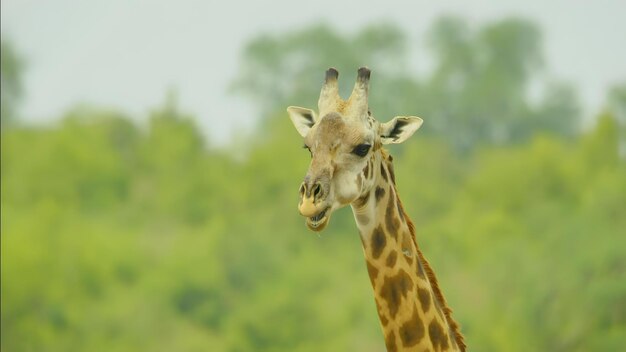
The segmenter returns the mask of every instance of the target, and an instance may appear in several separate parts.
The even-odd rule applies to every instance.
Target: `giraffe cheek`
[[[355,200],[359,196],[360,190],[355,184],[351,185],[344,185],[342,189],[337,188],[336,199],[343,205],[345,205],[350,203]]]
[[[356,189],[352,190],[345,190],[345,189],[340,192],[337,192],[336,196],[335,200],[336,199],[339,204],[339,206],[344,206],[352,202],[358,197],[358,193]]]

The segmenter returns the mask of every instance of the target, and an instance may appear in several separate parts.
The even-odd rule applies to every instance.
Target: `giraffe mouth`
[[[327,225],[329,218],[329,214],[327,214],[327,213],[330,208],[330,206],[319,213],[311,217],[307,217],[306,223],[309,228],[310,229],[314,231],[321,231]]]

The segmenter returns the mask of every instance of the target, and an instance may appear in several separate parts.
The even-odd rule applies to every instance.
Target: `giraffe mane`
[[[400,199],[397,195],[397,190],[395,190],[397,204],[398,204],[401,214],[407,222],[412,239],[416,247],[418,255],[418,259],[422,264],[426,273],[433,293],[444,313],[450,329],[461,352],[466,352],[466,345],[463,334],[460,331],[459,325],[452,317],[452,310],[448,305],[446,300],[439,286],[437,278],[428,261],[422,253],[417,243],[416,238],[415,227],[413,223],[406,213]],[[393,170],[392,158],[386,150],[382,149],[383,153],[383,156],[387,156],[387,164],[389,172],[393,182],[393,186],[395,189],[395,174]]]

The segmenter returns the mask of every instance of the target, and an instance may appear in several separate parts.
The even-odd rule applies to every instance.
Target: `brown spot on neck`
[[[423,266],[421,262],[421,260],[417,260],[417,273],[420,278],[424,280],[426,280],[426,277],[425,272]]]
[[[393,161],[393,157],[390,155],[388,155],[387,161],[385,164],[385,165],[388,169],[389,175],[393,184],[395,185],[396,183],[394,170],[392,162]]]
[[[386,326],[389,322],[388,318],[381,312],[379,310],[379,318],[383,326]]]
[[[392,268],[395,266],[397,259],[397,252],[395,251],[391,251],[387,257],[386,262],[386,266],[390,268]]]
[[[380,291],[380,297],[386,302],[391,318],[394,319],[401,305],[401,299],[406,298],[413,285],[413,283],[410,277],[402,268],[395,276],[385,277],[383,284]]]
[[[372,257],[375,259],[379,258],[383,251],[387,243],[386,237],[380,225],[373,232],[371,236],[371,247]]]
[[[373,287],[375,286],[375,281],[378,276],[378,274],[379,270],[373,265],[368,261],[366,262],[369,278],[370,276],[370,280]]]
[[[385,182],[388,182],[388,178],[387,173],[385,169],[385,165],[383,164],[381,164],[380,170],[382,178],[383,178]]]
[[[358,208],[362,208],[369,200],[370,192],[368,192],[361,197],[357,199],[353,202],[354,206]]]
[[[383,198],[385,194],[385,190],[381,187],[377,186],[375,191],[375,195],[376,203],[377,203]]]
[[[400,327],[399,331],[399,335],[401,340],[404,347],[410,347],[414,346],[419,343],[425,334],[425,329],[423,321],[421,320],[419,308],[415,305],[414,307],[413,313],[410,320],[409,320]]]
[[[376,305],[378,314],[382,325],[385,326],[390,322],[384,313],[380,304],[378,301],[378,300],[375,301]]]
[[[404,211],[400,200],[398,196],[396,191],[396,202],[398,214],[401,220],[404,221]]]
[[[437,321],[433,319],[429,325],[428,330],[430,339],[434,348],[439,351],[446,350],[449,346],[448,340],[448,336],[444,332],[443,328]]]
[[[427,289],[420,287],[418,289],[418,298],[420,302],[422,309],[425,313],[429,311],[431,303],[431,295],[430,293]]]
[[[400,226],[400,222],[395,213],[396,211],[395,198],[391,192],[388,198],[388,202],[385,216],[386,228],[389,234],[395,238],[397,238],[397,232]]]
[[[385,337],[385,341],[386,347],[388,352],[395,352],[399,349],[397,349],[396,336],[394,331],[392,331],[387,335]]]

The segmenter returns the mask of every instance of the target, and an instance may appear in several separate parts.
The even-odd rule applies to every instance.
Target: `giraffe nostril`
[[[304,195],[306,190],[305,183],[302,183],[299,189],[299,193],[302,197]]]
[[[316,199],[321,193],[321,189],[322,190],[321,184],[317,183],[314,186],[313,191],[313,195]]]

